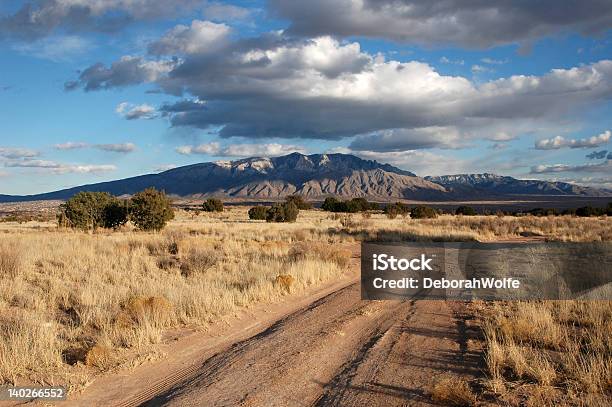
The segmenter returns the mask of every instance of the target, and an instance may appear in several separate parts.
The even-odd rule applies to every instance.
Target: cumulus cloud
[[[67,81],[64,86],[66,90],[73,90],[82,86],[86,91],[105,89],[133,85],[145,82],[152,82],[169,73],[177,64],[177,60],[163,60],[149,61],[145,60],[141,57],[128,56],[124,56],[107,68],[101,63],[94,64],[86,69],[81,73],[76,81]]]
[[[194,146],[181,146],[176,148],[176,152],[183,155],[200,154],[230,157],[274,156],[281,156],[294,152],[307,153],[304,147],[292,145],[285,145],[276,143],[262,144],[232,144],[225,147],[221,147],[220,143],[212,142],[213,143],[202,144]]]
[[[117,143],[115,144],[100,144],[94,145],[95,148],[103,151],[121,153],[127,153],[132,152],[136,150],[136,145],[132,143]]]
[[[306,2],[287,0],[270,0],[271,11],[291,22],[288,32],[305,36],[331,35],[344,37],[355,36],[385,38],[408,43],[427,45],[455,45],[476,48],[485,48],[514,43],[529,43],[540,38],[570,31],[576,31],[586,35],[601,33],[609,28],[612,21],[612,6],[608,0],[571,0],[564,3],[562,8],[556,0],[529,2],[493,2],[486,0],[465,1],[457,0],[445,0],[433,2],[414,0],[313,0]]]
[[[179,25],[170,30],[160,39],[152,43],[149,47],[149,52],[154,55],[195,54],[199,54],[212,53],[222,48],[228,43],[231,30],[229,26],[207,21],[194,20],[190,26]]]
[[[366,135],[356,137],[351,143],[349,147],[354,150],[377,151],[381,152],[388,151],[401,151],[434,148],[451,149],[456,148],[460,148],[465,146],[464,140],[465,136],[456,128],[452,127],[426,127],[414,129],[393,129]]]
[[[612,135],[612,131],[608,130],[598,135],[581,139],[567,139],[561,136],[557,136],[552,138],[539,140],[535,143],[535,149],[546,150],[554,150],[564,148],[592,148],[599,147],[600,145],[608,143]]]
[[[121,116],[128,120],[143,119],[152,119],[158,117],[158,112],[154,107],[147,104],[135,105],[126,102],[122,102],[116,107],[115,111]]]
[[[539,165],[531,167],[531,173],[534,174],[550,173],[565,172],[598,172],[609,173],[612,169],[612,160],[607,160],[600,163],[593,164],[575,165],[560,164],[546,165]]]
[[[0,37],[13,37],[25,40],[34,40],[58,32],[110,32],[115,31],[135,20],[165,18],[187,12],[203,5],[202,0],[176,0],[170,1],[148,0],[31,0],[25,2],[14,14],[0,17]]]
[[[205,129],[220,129],[220,137],[295,138],[338,139],[389,130],[400,131],[439,127],[455,127],[466,135],[474,133],[465,129],[475,128],[491,130],[510,127],[517,122],[557,123],[561,117],[612,97],[612,61],[605,60],[569,69],[555,69],[541,76],[518,75],[480,83],[458,76],[444,76],[426,63],[416,61],[402,62],[363,52],[357,42],[344,42],[328,37],[301,40],[288,38],[281,33],[273,33],[254,38],[232,40],[213,53],[182,54],[180,59],[166,59],[189,48],[184,44],[175,44],[176,50],[167,49],[168,55],[156,56],[125,57],[109,66],[96,64],[82,72],[78,80],[69,84],[68,88],[83,87],[86,91],[152,82],[160,91],[173,95],[187,95],[192,99],[162,106],[159,112],[169,118],[173,126],[188,126]],[[484,138],[484,131],[478,131],[476,136]]]
[[[608,154],[607,150],[604,150],[600,151],[594,151],[586,155],[586,158],[591,159],[602,159],[606,158],[607,152]]]
[[[18,160],[6,162],[4,165],[7,167],[22,168],[34,168],[47,171],[55,174],[76,173],[96,173],[107,172],[116,170],[115,165],[89,165],[67,164],[53,161],[43,160],[23,159],[25,160]]]
[[[36,157],[40,155],[40,153],[34,150],[23,148],[0,147],[0,157],[8,159],[19,159]]]

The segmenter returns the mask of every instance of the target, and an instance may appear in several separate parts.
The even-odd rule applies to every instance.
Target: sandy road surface
[[[428,393],[433,378],[446,372],[472,377],[478,373],[480,354],[468,350],[465,321],[459,317],[461,305],[439,301],[369,302],[360,301],[358,283],[336,292],[287,317],[260,334],[237,344],[206,361],[195,376],[145,404],[147,406],[205,406],[384,406],[427,405],[431,403]]]

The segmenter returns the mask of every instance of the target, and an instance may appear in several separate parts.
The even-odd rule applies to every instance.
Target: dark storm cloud
[[[330,35],[343,37],[358,36],[389,39],[402,42],[427,45],[456,45],[474,48],[484,48],[513,43],[523,43],[523,49],[529,49],[531,42],[542,37],[572,31],[591,36],[600,33],[612,27],[612,3],[607,0],[569,0],[560,2],[556,0],[531,1],[447,0],[438,1],[416,0],[313,0],[306,2],[287,0],[270,0],[269,5],[272,12],[290,21],[289,33],[307,36]]]
[[[600,151],[594,151],[586,155],[586,158],[591,159],[602,159],[606,158],[607,152],[608,154],[607,150],[604,150]]]
[[[25,40],[34,40],[60,31],[71,32],[113,32],[125,26],[134,20],[163,18],[179,14],[197,8],[205,3],[201,0],[175,0],[171,1],[143,0],[33,0],[25,2],[14,14],[0,17],[0,37],[10,37]]]

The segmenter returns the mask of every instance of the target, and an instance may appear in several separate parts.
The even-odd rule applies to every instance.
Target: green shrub
[[[126,200],[121,200],[115,199],[105,206],[103,220],[105,228],[111,228],[115,229],[127,223],[129,214],[129,202]]]
[[[595,208],[591,206],[584,206],[586,207],[581,207],[576,209],[576,213],[575,211],[576,216],[583,217],[600,216],[605,214],[606,210],[602,208]]]
[[[292,195],[285,198],[287,203],[291,202],[300,210],[307,210],[312,209],[312,204],[309,202],[305,201],[303,197],[298,195]]]
[[[410,217],[416,219],[435,218],[437,217],[437,213],[435,209],[427,206],[421,205],[420,205],[411,209],[410,213]]]
[[[473,216],[477,215],[477,213],[472,207],[468,206],[460,206],[456,209],[455,213],[456,215]]]
[[[221,200],[214,198],[208,198],[203,204],[203,210],[206,212],[223,212],[224,208],[223,202]]]
[[[291,202],[286,202],[282,204],[276,204],[269,208],[267,212],[266,219],[267,222],[295,222],[299,213],[299,210],[295,204]]]
[[[405,204],[400,202],[398,202],[391,204],[387,204],[383,210],[383,211],[387,216],[388,218],[393,219],[397,217],[399,215],[405,216],[410,212],[410,208]]]
[[[249,219],[256,220],[266,220],[268,211],[268,208],[264,206],[256,206],[251,208],[250,208],[248,212]]]
[[[351,213],[362,212],[370,210],[374,210],[378,209],[378,204],[369,202],[364,198],[354,198],[350,200],[342,201],[336,199],[336,198],[329,197],[325,199],[325,200],[321,208],[326,211],[337,212]]]
[[[334,208],[335,208],[339,201],[338,199],[331,197],[327,197],[324,201],[321,207],[324,211],[327,211],[334,212]]]
[[[150,188],[136,194],[131,198],[130,205],[130,218],[137,228],[144,230],[161,230],[169,220],[174,219],[174,212],[171,206],[171,202],[164,192]]]
[[[58,218],[59,225],[66,225],[84,230],[91,229],[95,229],[99,227],[115,227],[119,226],[127,221],[127,216],[125,211],[121,212],[115,209],[123,205],[117,198],[105,192],[79,192],[65,202],[61,207],[61,212]]]

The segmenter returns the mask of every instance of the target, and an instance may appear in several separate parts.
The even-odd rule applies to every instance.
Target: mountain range
[[[117,196],[129,195],[149,187],[160,189],[173,196],[194,198],[215,196],[221,198],[280,199],[292,194],[298,194],[315,200],[330,196],[345,198],[362,197],[384,201],[394,199],[429,200],[449,200],[507,198],[518,195],[581,196],[603,197],[612,195],[612,191],[580,186],[568,183],[533,180],[521,180],[510,177],[491,174],[468,174],[422,177],[390,165],[362,159],[349,154],[318,154],[308,155],[293,153],[285,156],[268,158],[258,157],[229,161],[207,162],[180,167],[155,174],[150,174],[112,181],[80,186],[42,194],[22,196],[0,195],[0,202],[12,202],[36,200],[66,199],[80,191],[105,191]]]

